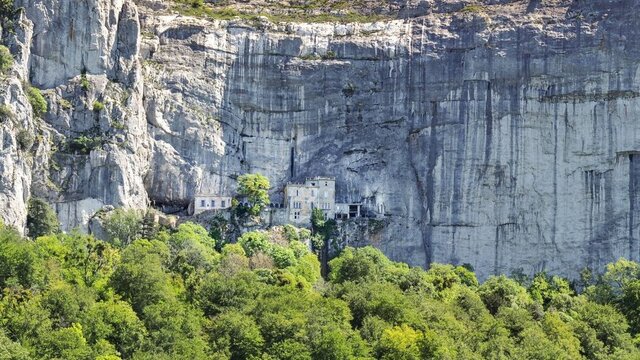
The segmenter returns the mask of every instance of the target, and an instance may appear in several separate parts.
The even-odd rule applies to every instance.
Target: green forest
[[[319,258],[307,244],[318,241],[310,231],[289,226],[246,233],[234,244],[222,244],[200,225],[186,222],[171,230],[125,221],[123,216],[109,230],[109,242],[79,233],[62,234],[54,227],[37,226],[31,233],[41,232],[35,240],[23,237],[10,227],[0,225],[0,359],[116,360],[121,359],[457,359],[640,359],[640,265],[623,259],[593,273],[585,270],[581,281],[575,283],[542,273],[529,277],[492,277],[480,284],[470,267],[434,264],[427,271],[391,261],[375,248],[348,248],[328,263],[328,274],[322,278]],[[47,218],[45,211],[30,223]]]

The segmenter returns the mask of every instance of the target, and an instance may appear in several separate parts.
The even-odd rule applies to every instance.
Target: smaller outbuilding
[[[205,211],[214,210],[222,210],[231,208],[232,204],[232,196],[208,195],[196,195],[194,201],[194,210],[193,215],[199,214]]]
[[[360,217],[362,216],[362,204],[348,203],[335,203],[335,216],[336,220],[343,220]]]

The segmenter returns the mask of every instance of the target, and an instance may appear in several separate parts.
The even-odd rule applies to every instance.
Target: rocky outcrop
[[[94,0],[78,7],[61,0],[40,0],[24,4],[26,17],[34,22],[26,68],[30,81],[49,90],[50,108],[42,127],[59,147],[51,156],[59,166],[34,172],[22,160],[3,160],[1,166],[19,174],[10,181],[5,170],[0,199],[19,202],[18,206],[1,214],[19,225],[29,188],[56,203],[61,214],[70,214],[67,224],[84,225],[85,215],[101,204],[136,207],[154,206],[180,210],[199,192],[232,193],[237,174],[259,171],[270,178],[276,203],[286,182],[320,175],[337,177],[338,202],[360,202],[370,209],[385,208],[384,228],[355,237],[358,245],[369,240],[394,259],[425,266],[434,261],[471,264],[481,277],[521,269],[526,273],[542,270],[575,277],[584,266],[596,268],[620,256],[640,261],[640,145],[636,118],[640,113],[640,52],[639,15],[629,10],[640,5],[637,0],[595,1],[486,1],[480,7],[457,1],[418,1],[408,6],[416,17],[372,23],[346,24],[274,23],[261,19],[221,21],[191,18],[161,10],[160,2],[139,2]],[[90,149],[63,148],[81,135],[101,139]],[[59,189],[34,188],[31,178],[50,179]],[[18,148],[10,143],[4,150],[17,159]],[[104,102],[106,108],[95,112],[94,101]]]
[[[77,227],[86,230],[89,218],[105,204],[142,208],[148,206],[148,197],[142,181],[148,167],[150,148],[142,99],[142,72],[139,59],[140,31],[137,8],[132,1],[107,2],[99,0],[84,2],[60,0],[39,0],[21,3],[17,21],[12,32],[4,37],[16,56],[12,75],[5,80],[4,103],[9,105],[15,117],[1,126],[11,141],[5,141],[2,179],[4,183],[0,193],[3,198],[2,215],[7,222],[23,230],[27,199],[31,196],[43,197],[54,204],[65,231]],[[40,87],[48,103],[48,112],[40,119],[32,113],[25,91],[28,86]],[[21,133],[30,135],[33,146],[25,148],[16,141]]]

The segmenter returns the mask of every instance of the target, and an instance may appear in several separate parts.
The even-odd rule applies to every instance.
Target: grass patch
[[[299,57],[301,60],[310,61],[321,60],[322,58],[322,57],[314,53],[309,54],[303,55]]]
[[[477,13],[482,12],[486,9],[482,6],[478,5],[468,5],[466,6],[460,10],[460,12],[467,13]]]
[[[72,108],[73,107],[71,102],[63,98],[60,98],[58,101],[59,106],[63,109],[66,110],[68,110]]]
[[[113,128],[117,130],[126,130],[127,128],[127,126],[123,123],[119,121],[114,120],[111,125],[112,127]]]

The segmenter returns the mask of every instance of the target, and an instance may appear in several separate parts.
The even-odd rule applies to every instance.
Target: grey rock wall
[[[414,8],[420,17],[369,24],[272,24],[265,21],[206,21],[153,10],[149,1],[135,5],[129,1],[96,0],[87,7],[75,7],[83,21],[73,23],[73,32],[53,9],[69,9],[64,0],[41,0],[26,4],[25,14],[46,14],[50,23],[75,36],[49,37],[35,18],[27,67],[29,80],[51,90],[50,103],[65,97],[73,101],[73,109],[58,109],[44,119],[49,132],[64,140],[98,128],[106,142],[89,155],[53,154],[62,166],[52,174],[21,168],[21,186],[15,181],[0,190],[1,199],[26,200],[32,177],[49,178],[61,188],[54,192],[33,188],[55,202],[67,224],[86,226],[87,215],[102,204],[144,207],[149,203],[169,209],[185,208],[196,192],[233,193],[237,174],[259,171],[270,178],[276,203],[286,182],[321,175],[337,177],[338,202],[363,202],[370,208],[384,207],[387,213],[386,225],[368,240],[394,259],[425,267],[431,262],[470,263],[482,277],[521,269],[526,273],[542,270],[575,277],[584,266],[598,268],[620,256],[640,261],[640,125],[640,41],[636,0],[596,1],[494,2],[479,12],[460,11],[464,3],[444,0]],[[94,85],[89,92],[79,89],[83,68]],[[94,98],[104,100],[107,108],[97,114],[90,108]],[[25,211],[4,212],[2,216],[20,223]],[[354,244],[362,245],[369,235],[355,236]],[[5,159],[3,167],[19,166]]]

